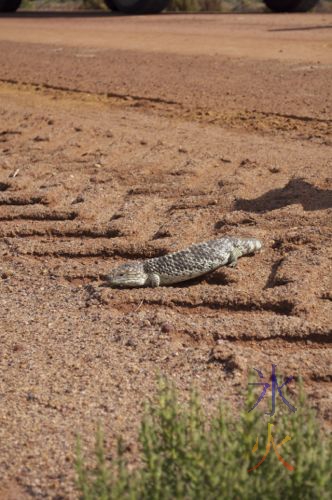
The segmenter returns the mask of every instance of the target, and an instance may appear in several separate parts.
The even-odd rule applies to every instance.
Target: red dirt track
[[[169,375],[185,399],[192,385],[197,387],[208,410],[221,398],[231,401],[235,412],[244,405],[249,371],[258,367],[267,377],[274,362],[281,376],[303,377],[305,390],[325,425],[331,425],[332,176],[331,163],[332,41],[331,16],[324,14],[288,15],[169,15],[137,17],[22,14],[0,17],[0,478],[0,498],[75,498],[73,463],[76,433],[81,433],[85,451],[92,448],[98,421],[104,426],[107,446],[111,449],[119,432],[123,433],[133,451],[142,402],[154,394],[158,373]],[[264,248],[260,254],[240,260],[236,269],[224,268],[194,282],[155,289],[114,290],[103,286],[103,277],[122,262],[156,256],[226,234],[261,238]]]

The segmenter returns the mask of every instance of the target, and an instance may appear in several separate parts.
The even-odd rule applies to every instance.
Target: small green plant
[[[332,460],[332,446],[331,437],[321,431],[315,416],[302,397],[296,413],[291,414],[282,410],[282,414],[272,420],[255,410],[249,413],[245,409],[237,416],[223,405],[208,419],[197,396],[193,394],[187,406],[181,405],[175,390],[168,382],[162,380],[155,402],[146,406],[139,435],[140,452],[138,465],[134,471],[127,466],[123,444],[119,439],[116,459],[107,466],[104,452],[102,434],[98,431],[96,443],[96,464],[93,470],[87,470],[78,447],[76,467],[81,498],[85,500],[127,500],[216,499],[296,499],[328,499],[332,490],[332,483],[330,471]],[[292,437],[290,441],[277,449],[283,458],[294,466],[294,471],[287,470],[278,459],[272,448],[263,464],[251,473],[247,470],[259,462],[265,452],[268,422],[273,423],[273,437],[277,445],[288,435]],[[256,401],[252,392],[249,396],[248,408]],[[258,448],[255,454],[251,451],[258,437]]]

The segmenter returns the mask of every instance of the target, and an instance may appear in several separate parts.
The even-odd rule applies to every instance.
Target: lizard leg
[[[227,265],[230,267],[236,267],[238,258],[242,256],[242,253],[240,249],[234,248],[230,253],[228,263]]]
[[[152,287],[159,287],[160,285],[160,276],[156,273],[153,273],[149,274],[149,285]]]

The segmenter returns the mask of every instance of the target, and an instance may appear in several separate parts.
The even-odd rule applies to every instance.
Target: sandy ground
[[[305,391],[325,426],[331,425],[331,297],[332,182],[331,161],[332,44],[331,17],[325,14],[291,15],[170,15],[135,17],[23,14],[0,18],[0,459],[0,498],[75,498],[73,464],[76,432],[81,433],[85,450],[91,449],[98,421],[104,426],[106,446],[111,450],[116,435],[122,431],[133,451],[142,402],[154,393],[158,372],[173,379],[185,399],[193,383],[200,391],[208,410],[222,397],[232,403],[235,414],[244,404],[249,372],[258,367],[268,380],[272,363],[277,364],[280,377],[295,375],[291,393],[296,392],[298,377],[303,376]],[[225,234],[259,237],[265,246],[261,254],[240,260],[237,269],[225,268],[193,283],[158,289],[113,290],[103,286],[103,277],[120,262],[155,256]]]

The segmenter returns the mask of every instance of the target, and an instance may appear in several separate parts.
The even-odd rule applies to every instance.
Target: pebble
[[[173,326],[169,323],[166,323],[166,322],[161,325],[161,331],[164,333],[170,333],[174,330]]]

